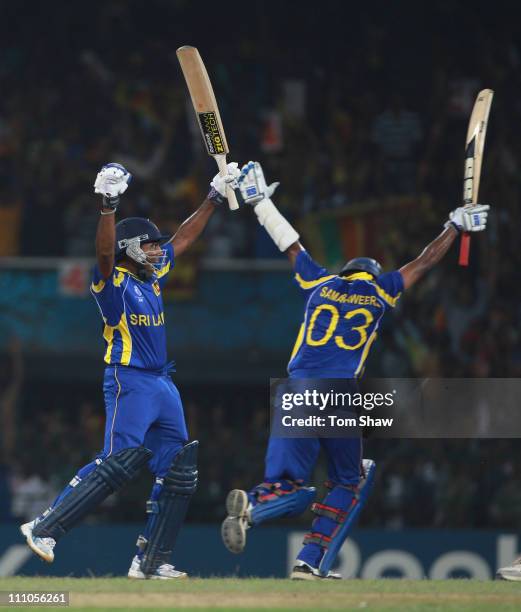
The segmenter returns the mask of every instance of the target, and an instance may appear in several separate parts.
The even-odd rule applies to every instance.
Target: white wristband
[[[293,244],[298,241],[299,235],[291,225],[278,210],[274,204],[269,198],[265,198],[253,207],[258,219],[259,223],[264,227],[281,252],[285,251]]]

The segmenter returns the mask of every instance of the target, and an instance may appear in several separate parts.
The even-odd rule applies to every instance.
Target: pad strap
[[[324,485],[328,490],[332,490],[335,488],[339,487],[352,492],[352,493],[357,494],[359,491],[360,485],[347,485],[339,484],[333,481],[324,481]]]
[[[318,502],[314,502],[311,507],[311,511],[317,515],[329,518],[340,524],[344,522],[347,516],[347,512]]]
[[[331,542],[332,538],[323,534],[316,532],[311,532],[306,534],[303,541],[303,545],[312,544],[316,544],[326,549],[328,548]]]
[[[295,493],[302,485],[293,481],[286,480],[286,482],[291,485],[291,489],[283,489],[280,482],[274,483],[264,482],[256,487],[256,498],[258,503],[264,503],[273,499],[281,497],[285,495]]]

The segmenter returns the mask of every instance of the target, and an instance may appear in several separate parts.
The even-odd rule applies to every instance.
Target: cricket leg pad
[[[191,497],[196,491],[198,478],[197,461],[198,441],[193,441],[183,447],[175,457],[165,477],[157,500],[151,500],[147,503],[150,525],[148,531],[149,537],[147,541],[141,543],[143,551],[140,563],[140,569],[147,576],[155,573],[159,566],[169,562],[180,529],[186,515]]]
[[[313,487],[305,487],[300,483],[288,480],[281,480],[280,482],[272,483],[263,483],[254,488],[248,495],[251,502],[250,517],[250,521],[252,525],[257,525],[267,520],[282,517],[288,517],[297,516],[304,512],[314,500],[316,495],[316,489]]]
[[[37,537],[50,537],[57,540],[71,529],[113,492],[117,491],[134,478],[145,465],[152,455],[151,451],[143,447],[136,447],[123,450],[100,461],[99,465],[84,479],[79,482],[70,493],[37,524],[33,531],[33,535]]]
[[[364,460],[362,466],[362,478],[359,486],[341,485],[330,482],[331,490],[322,503],[313,505],[312,510],[316,515],[311,531],[304,538],[304,546],[298,556],[298,560],[308,563],[312,568],[318,568],[322,576],[328,576],[331,569],[344,542],[354,527],[372,489],[374,483],[375,463],[371,460]]]

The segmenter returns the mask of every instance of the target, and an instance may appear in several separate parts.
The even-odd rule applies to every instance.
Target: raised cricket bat
[[[466,138],[465,161],[463,187],[463,202],[465,206],[476,204],[478,200],[478,195],[483,154],[489,114],[494,93],[492,89],[484,89],[478,93],[470,119]],[[460,266],[467,266],[469,262],[470,238],[470,233],[463,233],[461,237],[459,260]]]
[[[227,172],[226,156],[229,152],[228,146],[216,100],[208,74],[197,48],[190,46],[181,46],[176,52],[191,98],[208,154],[216,160],[221,176],[225,176]],[[230,210],[235,210],[239,208],[236,196],[232,188],[228,185],[226,192]]]

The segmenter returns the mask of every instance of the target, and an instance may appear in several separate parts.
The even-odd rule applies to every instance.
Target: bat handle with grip
[[[468,266],[469,262],[470,240],[470,235],[468,232],[464,232],[461,236],[459,258],[459,266]]]
[[[230,210],[238,210],[239,206],[234,190],[231,186],[227,185],[226,188],[226,195],[228,202]],[[226,155],[216,155],[215,157],[219,170],[220,176],[226,176],[227,170]]]

